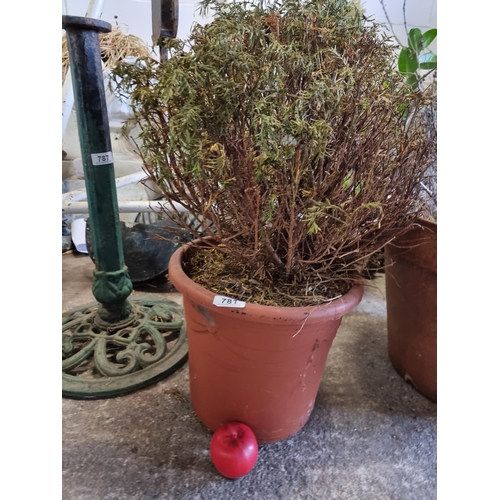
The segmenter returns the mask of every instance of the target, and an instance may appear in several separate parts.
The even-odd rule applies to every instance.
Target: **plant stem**
[[[392,33],[394,37],[400,46],[404,46],[403,45],[396,35],[392,24],[387,12],[384,1],[383,0],[379,0],[382,7],[385,15],[390,27]]]

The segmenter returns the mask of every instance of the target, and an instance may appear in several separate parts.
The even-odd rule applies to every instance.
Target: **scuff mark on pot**
[[[215,330],[216,323],[214,319],[211,314],[210,310],[201,305],[190,300],[189,301],[190,303],[204,319],[210,333],[213,333]]]

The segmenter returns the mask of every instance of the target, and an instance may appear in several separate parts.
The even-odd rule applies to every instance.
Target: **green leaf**
[[[342,185],[343,189],[347,189],[351,184],[353,177],[353,170],[350,170],[344,179]]]
[[[408,42],[409,46],[414,52],[418,54],[422,49],[422,34],[420,29],[418,28],[414,28],[412,29],[411,29],[408,35]]]
[[[361,190],[365,183],[365,182],[364,178],[363,180],[359,181],[356,183],[354,195],[357,196],[361,191]]]
[[[412,74],[406,78],[406,83],[410,85],[414,91],[418,86],[418,79],[416,75],[417,74]]]
[[[321,228],[318,226],[314,220],[309,220],[307,223],[307,233],[308,235],[315,234],[319,232],[321,232]]]
[[[398,68],[400,72],[404,74],[411,73],[415,73],[418,69],[418,60],[415,52],[409,48],[403,48],[400,53],[398,61]]]
[[[425,69],[434,69],[437,65],[437,55],[433,54],[432,52],[428,52],[419,56],[418,61],[420,68]]]
[[[424,33],[422,37],[423,47],[424,48],[428,47],[436,37],[437,35],[437,29],[434,28],[429,30]]]

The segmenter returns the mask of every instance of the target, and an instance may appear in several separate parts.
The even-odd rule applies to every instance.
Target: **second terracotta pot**
[[[196,251],[196,246],[181,248],[174,253],[169,263],[169,277],[178,291],[182,293],[188,331],[190,388],[192,406],[199,419],[213,432],[226,421],[240,421],[251,427],[260,443],[275,442],[291,436],[305,425],[313,408],[328,353],[343,316],[357,306],[363,296],[363,285],[361,280],[344,296],[329,304],[313,307],[272,307],[246,303],[243,308],[214,306],[215,294],[192,281],[184,272],[182,263],[187,251]]]
[[[413,385],[421,393],[433,401],[437,401],[437,223],[420,219],[419,224],[385,248],[386,270],[387,320],[389,357],[397,372]]]

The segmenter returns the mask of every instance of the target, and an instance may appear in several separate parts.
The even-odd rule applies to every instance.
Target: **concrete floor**
[[[116,398],[88,401],[62,399],[63,440],[62,489],[64,500],[247,499],[430,500],[436,498],[437,469],[436,460],[436,405],[419,394],[395,372],[387,356],[386,324],[383,274],[366,283],[365,295],[360,305],[345,317],[330,351],[314,409],[306,426],[295,435],[281,442],[260,446],[258,462],[248,475],[236,480],[224,479],[210,461],[209,448],[212,433],[201,424],[191,409],[189,397],[189,369],[187,364],[165,379],[147,388]],[[81,254],[66,254],[62,256],[63,276],[63,311],[95,300],[91,293],[93,265],[89,257]],[[169,292],[165,284],[137,288],[134,293],[154,292],[181,303],[180,295]]]

